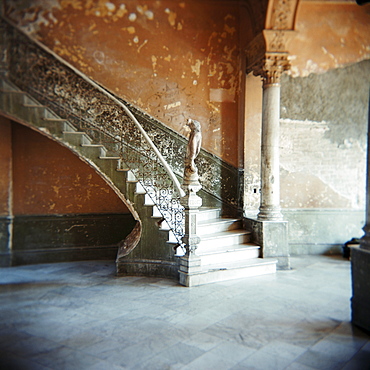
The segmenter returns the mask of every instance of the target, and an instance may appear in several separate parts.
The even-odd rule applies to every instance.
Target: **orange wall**
[[[0,177],[0,216],[8,216],[11,211],[9,208],[9,201],[11,182],[11,160],[12,156],[11,147],[11,124],[9,120],[4,117],[0,115]]]
[[[189,116],[201,122],[203,133],[203,147],[234,165],[239,165],[238,150],[241,141],[239,124],[243,121],[241,85],[243,77],[243,49],[239,32],[241,25],[245,31],[249,23],[242,19],[242,9],[237,1],[177,1],[169,0],[155,1],[149,0],[122,2],[114,0],[108,1],[86,1],[46,0],[33,5],[27,1],[17,3],[7,0],[5,14],[30,34],[34,36],[77,68],[115,93],[142,108],[150,114],[182,134],[187,134],[185,123]]]
[[[346,3],[315,1],[301,1],[298,8],[296,24],[296,35],[289,45],[288,49],[291,55],[293,55],[291,72],[293,76],[307,76],[311,73],[323,73],[330,69],[336,68],[361,61],[365,59],[370,59],[370,3],[364,6],[360,6],[354,3]]]
[[[128,209],[108,185],[98,176],[96,172],[67,149],[42,135],[22,125],[12,123],[13,173],[13,209],[14,215],[32,215],[106,213],[129,213]],[[1,136],[1,150],[10,144]],[[6,166],[6,157],[0,156],[0,167]],[[0,207],[7,201],[6,197],[2,196]]]

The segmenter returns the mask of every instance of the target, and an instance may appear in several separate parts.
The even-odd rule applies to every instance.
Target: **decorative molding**
[[[256,36],[248,46],[246,51],[247,67],[247,73],[252,71],[256,75],[260,75],[264,80],[264,84],[268,84],[279,83],[281,74],[285,71],[290,69],[290,64],[288,58],[288,44],[295,36],[294,25],[296,12],[298,4],[298,0],[272,0],[269,3],[266,19],[266,29],[262,30],[260,34]]]
[[[284,52],[279,53],[266,53],[263,59],[253,70],[254,75],[262,77],[264,86],[275,84],[279,84],[282,73],[290,68],[290,63],[288,59],[288,53]]]
[[[268,6],[265,24],[265,29],[284,30],[294,30],[297,10],[299,0],[270,0]]]
[[[263,35],[265,40],[266,50],[267,53],[272,52],[288,52],[288,45],[291,40],[295,37],[297,31],[289,30],[263,30]]]

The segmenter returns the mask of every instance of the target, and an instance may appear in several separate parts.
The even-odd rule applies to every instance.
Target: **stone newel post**
[[[180,200],[185,209],[185,234],[182,240],[185,246],[186,253],[180,260],[180,267],[179,272],[181,285],[190,286],[190,281],[189,277],[193,274],[198,274],[201,270],[201,260],[196,254],[196,250],[200,242],[200,238],[197,234],[197,219],[200,208],[202,204],[202,199],[196,194],[202,187],[199,181],[198,170],[194,161],[199,153],[201,145],[201,127],[199,122],[189,119],[187,123],[191,130],[188,143],[185,161],[184,180],[182,187],[187,195]]]

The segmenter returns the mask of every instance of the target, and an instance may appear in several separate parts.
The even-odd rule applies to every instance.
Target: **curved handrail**
[[[153,150],[173,182],[180,196],[180,197],[184,197],[185,193],[180,184],[176,176],[169,166],[168,164],[146,132],[132,113],[122,102],[113,95],[99,85],[81,72],[46,46],[37,40],[28,35],[19,28],[19,27],[9,20],[1,16],[2,19],[16,29],[46,52],[50,54],[60,62],[72,70],[80,77],[90,84],[106,96],[111,99],[121,107],[133,121],[149,145]]]

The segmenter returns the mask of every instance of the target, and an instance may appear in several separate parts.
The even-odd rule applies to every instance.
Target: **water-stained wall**
[[[69,1],[65,0],[21,1],[8,0],[4,2],[6,16],[80,70],[118,95],[133,103],[178,132],[188,134],[184,125],[189,116],[201,122],[203,130],[203,147],[233,165],[240,165],[240,124],[243,118],[241,108],[241,91],[243,76],[243,58],[240,29],[244,32],[249,23],[241,20],[244,11],[237,2],[221,1],[198,2],[193,0],[175,1],[166,0],[158,1]]]
[[[12,164],[13,180],[13,215],[34,215],[100,213],[130,213],[125,205],[97,173],[75,156],[72,152],[40,134],[21,125],[13,123],[12,128],[12,144],[13,160]]]
[[[115,259],[119,242],[124,239],[133,228],[135,221],[124,203],[95,171],[66,148],[31,129],[0,116],[0,167],[1,171],[0,182],[0,266],[7,266],[21,264],[91,259]]]
[[[370,18],[369,5],[361,7],[352,2],[302,1],[298,9],[295,37],[288,46],[291,56],[291,70],[282,76],[281,87],[280,154],[281,177],[281,204],[284,216],[289,222],[289,236],[291,253],[319,253],[331,251],[339,251],[338,247],[353,237],[361,237],[364,224],[367,126],[370,78],[370,35],[369,30]],[[246,82],[246,99],[245,192],[244,201],[246,214],[256,214],[259,203],[260,148],[254,144],[260,141],[261,114],[262,84],[259,78],[248,75]]]
[[[318,208],[322,207],[333,208],[340,208],[363,209],[366,170],[367,124],[370,80],[370,61],[364,61],[345,68],[331,70],[322,75],[312,74],[307,77],[293,78],[285,75],[282,82],[281,117],[281,140],[282,200],[284,207],[293,208]]]
[[[370,10],[369,5],[359,6],[353,1],[321,1],[301,0],[298,8],[296,24],[296,35],[289,44],[289,51],[292,56],[291,62],[292,66],[290,73],[294,76],[307,76],[312,73],[323,73],[331,69],[341,67],[367,59],[370,59],[370,32],[369,28],[370,20]]]

